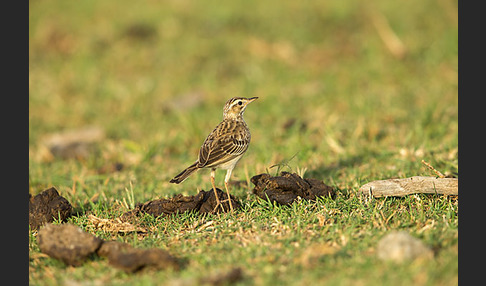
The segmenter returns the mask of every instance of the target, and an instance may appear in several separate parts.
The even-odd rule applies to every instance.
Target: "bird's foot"
[[[232,201],[229,197],[228,199],[222,200],[220,201],[222,206],[224,202],[228,202],[229,203],[230,211],[233,212],[234,210],[232,203]]]

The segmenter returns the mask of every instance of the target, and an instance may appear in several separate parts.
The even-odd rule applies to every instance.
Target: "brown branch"
[[[374,181],[366,184],[360,187],[359,192],[366,194],[370,194],[375,197],[392,196],[403,196],[417,193],[434,194],[454,195],[458,195],[458,178],[442,178],[419,176],[412,176],[414,177],[399,179],[391,179]]]

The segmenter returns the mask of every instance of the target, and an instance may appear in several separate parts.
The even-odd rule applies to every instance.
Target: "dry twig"
[[[359,192],[366,194],[370,194],[375,197],[392,196],[403,196],[416,193],[453,195],[458,195],[458,178],[442,178],[419,176],[414,176],[414,177],[399,179],[391,179],[374,181],[366,184],[360,187]]]
[[[431,170],[440,178],[445,178],[445,175],[444,175],[424,160],[422,160],[421,163],[428,167]]]
[[[370,10],[370,17],[374,26],[377,30],[378,34],[385,45],[392,55],[400,59],[404,57],[407,52],[407,50],[405,46],[401,40],[393,30],[390,26],[388,21],[384,15],[374,10]]]

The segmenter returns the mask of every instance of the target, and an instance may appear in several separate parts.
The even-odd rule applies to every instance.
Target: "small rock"
[[[378,242],[377,247],[377,255],[379,259],[386,261],[392,261],[400,263],[406,261],[411,261],[419,258],[423,258],[427,259],[433,257],[433,251],[428,247],[420,240],[412,236],[404,231],[394,231],[387,234]]]
[[[60,260],[69,265],[78,266],[82,264],[86,258],[97,250],[102,243],[101,239],[84,231],[79,227],[72,224],[60,224],[62,225],[47,224],[39,230],[37,238],[39,247],[42,252],[52,257]]]

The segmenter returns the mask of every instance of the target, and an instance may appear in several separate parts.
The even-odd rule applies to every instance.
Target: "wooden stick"
[[[403,196],[417,193],[434,194],[454,195],[458,195],[458,178],[443,178],[419,176],[414,176],[409,178],[397,179],[391,179],[374,181],[366,184],[360,187],[359,192],[366,194],[370,194],[375,197],[392,196]]]

